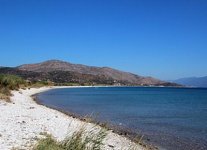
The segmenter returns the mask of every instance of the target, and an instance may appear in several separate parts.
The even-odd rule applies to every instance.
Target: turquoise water
[[[51,107],[74,113],[78,114],[83,116],[93,114],[98,120],[110,122],[112,124],[120,125],[124,127],[132,129],[136,133],[142,134],[147,138],[149,138],[151,143],[166,149],[179,150],[185,150],[193,149],[198,150],[207,149],[207,89],[197,88],[176,88],[142,87],[101,87],[97,88],[94,87],[90,88],[78,88],[54,89],[37,95],[39,102]]]

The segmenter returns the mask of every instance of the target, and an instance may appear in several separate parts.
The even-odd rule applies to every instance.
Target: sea
[[[98,121],[106,122],[113,125],[121,126],[124,128],[129,129],[139,135],[143,135],[147,143],[157,146],[161,149],[178,150],[207,150],[207,88],[185,88],[163,87],[80,87],[72,88],[54,89],[41,93],[37,94],[37,101],[42,104],[65,112],[76,114],[83,117],[88,116],[94,117]]]

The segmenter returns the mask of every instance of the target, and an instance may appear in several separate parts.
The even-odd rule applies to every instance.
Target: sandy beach
[[[11,103],[7,103],[0,100],[0,148],[1,150],[22,149],[31,149],[37,142],[41,138],[45,138],[41,133],[46,133],[50,134],[55,138],[60,141],[67,137],[71,135],[76,131],[83,127],[89,132],[92,130],[100,130],[101,127],[95,125],[95,124],[83,122],[78,119],[71,117],[60,112],[46,107],[38,104],[33,100],[31,96],[40,92],[55,88],[64,88],[62,87],[44,87],[40,88],[34,88],[23,90],[16,91],[12,91]],[[145,150],[142,146],[137,145],[126,138],[114,133],[111,131],[107,131],[107,135],[103,142],[104,144],[102,149],[107,150],[127,150],[132,147],[138,150]]]

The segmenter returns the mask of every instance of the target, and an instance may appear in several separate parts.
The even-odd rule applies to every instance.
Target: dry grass
[[[10,102],[10,96],[12,96],[12,95],[10,91],[7,87],[1,87],[0,85],[0,100],[3,100],[7,102]]]
[[[10,100],[10,96],[5,95],[1,93],[0,94],[0,100],[3,100],[7,102],[12,102]]]
[[[46,135],[46,138],[39,141],[35,147],[34,146],[33,150],[101,150],[101,146],[104,144],[102,142],[105,137],[106,137],[106,133],[104,129],[100,129],[97,133],[91,132],[88,134],[85,133],[87,132],[83,129],[80,129],[80,130],[74,133],[71,137],[67,137],[64,141],[59,142],[54,139],[51,135]]]

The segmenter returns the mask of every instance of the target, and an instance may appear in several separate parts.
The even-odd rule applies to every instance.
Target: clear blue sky
[[[203,76],[207,75],[207,0],[81,0],[64,0],[0,0],[0,66],[16,66],[25,63],[31,63],[38,62],[50,59],[59,59],[76,63],[98,66],[108,66],[146,76],[151,76],[163,79],[173,79],[190,76]]]

